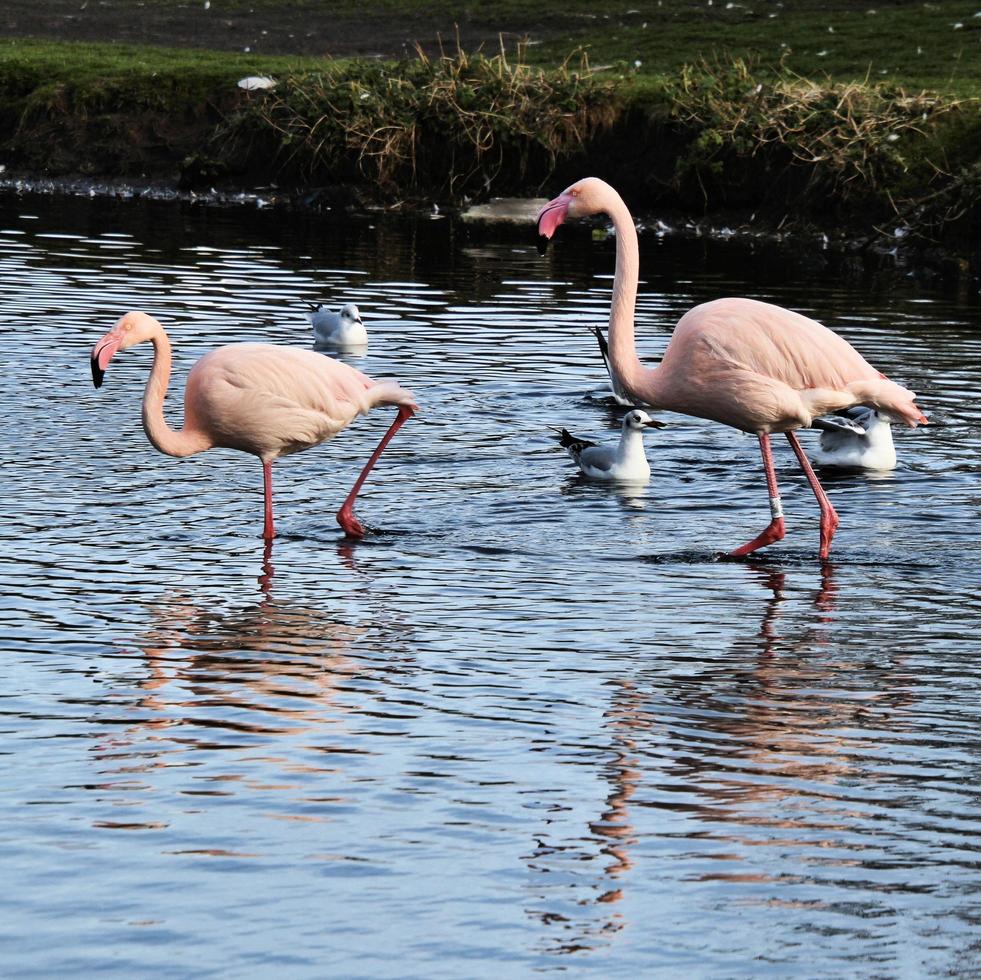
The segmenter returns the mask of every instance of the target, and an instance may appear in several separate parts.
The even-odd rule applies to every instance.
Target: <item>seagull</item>
[[[326,309],[323,304],[316,305],[306,315],[314,328],[314,348],[329,347],[340,347],[345,348],[366,346],[368,341],[367,334],[357,306],[351,303],[343,306],[338,313]]]
[[[892,436],[891,421],[873,408],[866,406],[855,406],[834,414],[814,419],[810,427],[821,430],[820,448],[814,452],[815,463],[827,467],[878,470],[890,470],[896,468],[897,460]]]
[[[638,408],[625,414],[622,424],[622,434],[618,446],[601,446],[587,440],[574,437],[564,428],[560,430],[560,445],[566,450],[585,476],[598,480],[637,483],[648,483],[650,479],[650,466],[645,454],[642,435],[645,428],[662,428],[666,424],[653,418]]]

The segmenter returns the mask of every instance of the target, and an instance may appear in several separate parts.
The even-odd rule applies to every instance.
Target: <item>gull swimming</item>
[[[643,444],[643,433],[646,428],[663,428],[665,423],[652,418],[644,410],[634,409],[623,417],[621,438],[616,446],[602,446],[590,441],[573,436],[564,428],[560,430],[560,444],[567,452],[585,476],[597,480],[636,483],[647,483],[650,479],[651,472]]]
[[[368,341],[367,333],[357,306],[352,303],[346,304],[337,312],[326,309],[323,304],[319,304],[305,314],[313,327],[315,348],[330,347],[350,348],[366,346]]]
[[[833,415],[814,419],[810,427],[821,430],[820,447],[813,453],[815,462],[826,467],[878,470],[891,470],[897,466],[897,458],[892,436],[891,421],[881,413],[868,406],[854,406]]]

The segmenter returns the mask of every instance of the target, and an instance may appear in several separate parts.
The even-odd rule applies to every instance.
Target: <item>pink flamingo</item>
[[[777,306],[745,298],[718,299],[692,308],[679,321],[658,368],[645,368],[637,357],[634,338],[634,317],[639,268],[638,240],[632,217],[617,191],[598,178],[586,178],[570,186],[541,210],[537,218],[539,232],[547,241],[565,219],[604,213],[612,220],[616,235],[616,263],[609,326],[610,376],[630,397],[649,406],[721,422],[758,436],[770,499],[771,522],[760,535],[728,554],[741,557],[783,538],[786,531],[771,449],[769,433],[784,432],[821,508],[820,558],[827,558],[839,518],[792,430],[809,426],[814,418],[858,404],[873,406],[887,418],[906,421],[911,427],[928,422],[915,403],[915,394],[887,379],[842,338],[814,320]]]
[[[378,382],[345,364],[311,350],[257,343],[242,343],[223,346],[207,353],[191,368],[184,392],[184,427],[178,432],[169,427],[163,415],[163,403],[171,373],[172,347],[160,322],[143,312],[129,312],[93,347],[91,363],[94,386],[100,388],[108,363],[117,352],[149,340],[154,346],[154,360],[142,403],[143,426],[149,440],[158,451],[174,457],[186,457],[214,447],[237,449],[257,456],[262,461],[264,485],[264,539],[270,542],[275,535],[272,506],[272,462],[281,456],[305,450],[335,436],[360,414],[377,405],[398,405],[397,417],[367,462],[337,514],[337,521],[348,537],[362,537],[365,531],[353,512],[354,501],[368,473],[400,426],[418,410],[413,395],[393,382]]]

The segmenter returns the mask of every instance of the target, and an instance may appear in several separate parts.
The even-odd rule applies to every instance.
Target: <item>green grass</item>
[[[419,56],[392,66],[376,61],[325,62],[319,70],[285,75],[271,92],[246,102],[214,135],[212,154],[214,161],[261,159],[263,166],[275,165],[283,175],[306,181],[331,178],[349,172],[352,162],[360,178],[392,194],[421,185],[448,197],[486,192],[487,187],[518,190],[552,172],[559,160],[580,152],[597,134],[613,127],[626,106],[621,85],[585,70],[582,62],[549,71],[524,63],[520,50],[512,52]]]
[[[785,4],[747,0],[728,9],[725,0],[717,0],[711,5],[665,0],[662,4],[630,4],[633,13],[594,21],[559,40],[551,40],[532,55],[537,59],[554,60],[573,43],[585,45],[594,64],[605,62],[641,63],[637,71],[639,79],[674,73],[701,55],[727,54],[770,67],[780,65],[802,76],[846,82],[883,81],[913,89],[934,89],[956,97],[981,97],[981,17],[973,16],[980,8],[974,0],[944,0],[934,3],[827,3],[789,2]]]
[[[56,82],[82,85],[95,83],[111,78],[193,75],[235,78],[254,72],[270,73],[310,69],[321,63],[319,59],[290,56],[275,56],[162,47],[85,43],[72,43],[30,39],[0,39],[0,70],[6,75],[19,74],[49,83]]]
[[[593,65],[626,65],[642,88],[704,56],[728,54],[768,67],[780,66],[807,77],[844,81],[885,81],[911,89],[931,89],[958,97],[981,97],[981,19],[977,0],[936,0],[927,3],[908,0],[783,0],[622,0],[598,5],[594,0],[565,0],[561,4],[530,0],[457,3],[433,0],[333,0],[326,9],[323,0],[211,0],[209,17],[243,17],[256,25],[288,17],[321,33],[328,48],[332,25],[364,25],[364,35],[397,23],[413,36],[440,32],[452,48],[454,25],[492,39],[501,31],[512,39],[526,35],[532,40],[527,59],[543,68],[560,64],[573,49],[584,47]],[[312,59],[151,48],[120,48],[113,45],[68,46],[3,41],[0,61],[18,57],[64,76],[141,70],[252,71],[271,72],[305,68]],[[176,17],[192,17],[187,0],[114,0],[114,6],[138,19],[150,6]]]

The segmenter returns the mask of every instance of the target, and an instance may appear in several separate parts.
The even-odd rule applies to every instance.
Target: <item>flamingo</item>
[[[153,362],[142,405],[143,427],[150,442],[160,453],[183,458],[216,447],[237,449],[257,456],[262,461],[264,493],[264,540],[271,541],[275,536],[272,503],[272,463],[281,456],[305,450],[335,436],[359,415],[378,405],[397,405],[397,417],[367,462],[335,518],[348,537],[361,538],[365,531],[353,512],[355,498],[370,470],[401,425],[419,409],[412,394],[392,381],[376,381],[349,366],[311,350],[257,343],[234,343],[210,351],[193,366],[187,378],[184,397],[184,427],[178,432],[169,427],[163,415],[163,402],[171,374],[172,348],[164,328],[155,318],[141,311],[128,312],[95,344],[90,358],[94,387],[101,387],[107,366],[116,353],[146,341],[154,345]]]
[[[353,348],[366,346],[368,341],[367,333],[357,306],[352,303],[344,305],[339,312],[328,311],[321,303],[306,314],[314,330],[314,348],[324,347]]]
[[[564,220],[603,213],[611,219],[616,233],[616,260],[609,326],[610,371],[627,396],[637,403],[720,422],[757,436],[770,500],[771,522],[757,537],[728,553],[733,557],[744,556],[782,539],[787,534],[769,435],[784,432],[821,509],[819,558],[827,559],[839,518],[793,431],[810,425],[814,418],[856,405],[869,405],[890,420],[903,420],[912,427],[928,421],[915,403],[915,394],[891,381],[870,365],[850,344],[818,322],[781,307],[747,298],[721,298],[692,308],[678,322],[659,367],[645,368],[638,359],[634,336],[634,317],[639,268],[638,240],[633,220],[622,198],[610,185],[596,178],[586,178],[571,185],[542,208],[537,219],[538,230],[547,242]]]
[[[600,446],[593,442],[572,436],[565,428],[560,430],[560,444],[587,477],[598,480],[647,484],[650,479],[651,472],[643,444],[643,433],[646,428],[661,428],[666,424],[652,418],[644,411],[637,409],[625,414],[621,426],[621,438],[616,446]]]

